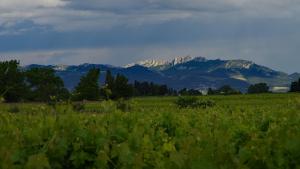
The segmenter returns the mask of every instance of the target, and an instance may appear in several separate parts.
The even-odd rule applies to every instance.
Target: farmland
[[[177,97],[147,97],[135,98],[121,103],[110,101],[79,103],[60,103],[53,105],[37,103],[0,104],[0,169],[7,169],[46,169],[50,168],[57,169],[80,169],[84,168],[93,169],[118,168],[127,169],[150,169],[154,168],[169,169],[232,169],[236,168],[247,169],[300,169],[300,94],[263,94],[261,95],[208,96],[200,96],[199,99],[210,100],[214,102],[216,106],[205,108],[178,108],[174,103]]]

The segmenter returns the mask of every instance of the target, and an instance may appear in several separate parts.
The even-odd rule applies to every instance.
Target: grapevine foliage
[[[79,111],[71,105],[56,105],[57,117],[52,114],[53,109],[49,105],[33,104],[22,104],[18,105],[20,112],[11,114],[9,105],[0,104],[0,169],[7,169],[93,169],[150,169],[154,168],[171,169],[241,169],[295,169],[300,167],[300,115],[298,109],[299,96],[292,94],[289,95],[214,96],[210,99],[215,100],[216,105],[208,109],[180,109],[172,104],[177,98],[143,98],[135,99],[131,108],[120,110],[112,106],[113,102],[103,102],[107,107],[99,106],[101,113],[87,113]],[[86,103],[86,110],[97,110],[96,103]]]

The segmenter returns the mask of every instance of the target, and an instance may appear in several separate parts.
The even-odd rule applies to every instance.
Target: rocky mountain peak
[[[252,65],[256,64],[255,63],[250,61],[242,60],[230,60],[225,63],[225,68],[229,69],[231,68],[246,69],[250,69]]]
[[[161,67],[166,67],[173,66],[184,63],[191,61],[197,61],[201,62],[206,61],[206,58],[202,57],[192,57],[188,55],[186,56],[180,56],[173,58],[175,59],[169,60],[157,60],[153,59],[141,61],[136,63],[132,63],[125,66],[126,68],[131,67],[135,65],[139,65],[150,68]]]
[[[53,68],[54,70],[59,71],[63,71],[67,70],[69,66],[68,65],[58,64],[60,65],[55,65]]]
[[[182,56],[184,57],[180,56],[178,57],[177,57],[171,61],[171,64],[174,65],[185,63],[192,60],[194,58],[190,56]]]

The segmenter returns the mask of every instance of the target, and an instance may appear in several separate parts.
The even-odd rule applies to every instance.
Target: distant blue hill
[[[233,87],[242,91],[246,91],[249,85],[252,84],[263,82],[267,83],[271,88],[275,90],[279,89],[283,91],[287,90],[291,82],[299,79],[300,74],[296,73],[289,75],[286,73],[270,69],[264,66],[258,65],[250,61],[242,60],[208,60],[202,57],[179,57],[169,61],[163,61],[149,60],[131,64],[124,67],[116,67],[111,65],[97,64],[87,64],[67,66],[65,65],[29,65],[24,68],[28,69],[36,67],[47,67],[55,69],[57,73],[64,81],[66,87],[71,90],[76,86],[79,81],[81,76],[85,75],[91,68],[99,68],[101,71],[101,75],[99,81],[103,84],[105,76],[105,71],[110,70],[115,75],[119,73],[125,75],[131,82],[138,81],[146,81],[161,84],[165,84],[175,89],[190,88],[202,90],[206,90],[209,88],[217,88],[223,85],[230,85]]]

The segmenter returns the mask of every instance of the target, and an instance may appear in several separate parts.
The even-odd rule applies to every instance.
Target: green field
[[[127,169],[150,169],[154,168],[167,169],[300,169],[300,94],[270,94],[266,95],[207,96],[203,96],[199,98],[213,101],[217,104],[212,108],[180,109],[174,104],[176,97],[159,97],[135,98],[127,102],[125,108],[118,108],[117,103],[110,101],[86,103],[85,108],[80,111],[75,111],[71,104],[59,104],[54,107],[43,104],[32,103],[22,104],[0,104],[0,169],[46,169],[50,168],[57,169],[110,169],[114,168]]]

